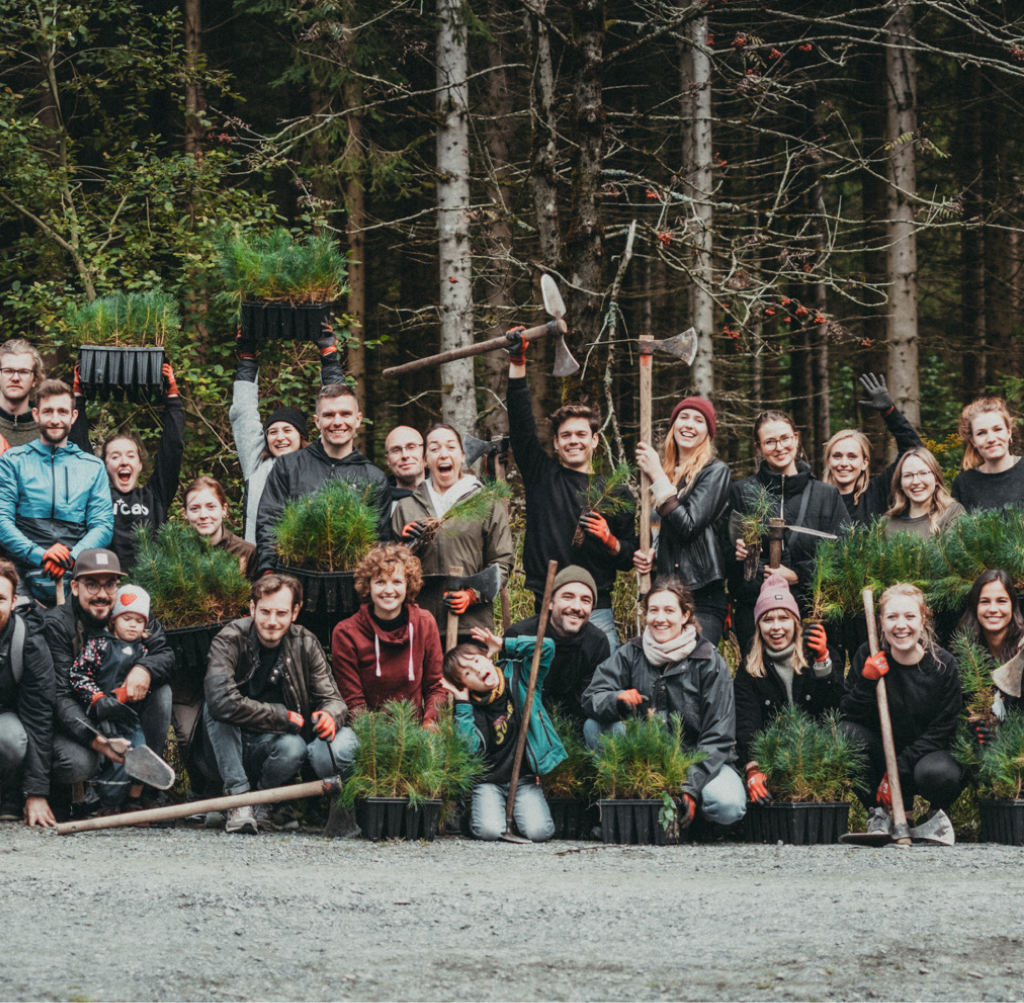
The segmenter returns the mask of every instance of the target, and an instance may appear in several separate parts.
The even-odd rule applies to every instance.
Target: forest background
[[[224,226],[328,231],[351,256],[349,292],[336,328],[367,420],[360,446],[381,467],[386,430],[442,417],[484,438],[504,431],[504,352],[389,382],[383,368],[540,320],[539,275],[554,274],[567,300],[571,347],[584,369],[569,381],[551,377],[552,347],[542,341],[529,348],[529,374],[539,418],[567,399],[586,397],[603,408],[606,459],[631,458],[638,428],[638,335],[665,337],[695,326],[700,344],[694,367],[655,362],[655,428],[663,428],[673,402],[689,391],[711,396],[719,413],[718,450],[739,476],[751,468],[750,426],[762,406],[792,411],[815,469],[831,431],[861,425],[877,444],[876,469],[887,451],[880,419],[857,411],[859,373],[885,372],[897,404],[935,445],[947,470],[958,467],[957,414],[962,403],[988,389],[1022,400],[1024,10],[1017,4],[978,0],[899,0],[878,4],[830,2],[555,0],[228,0],[42,2],[0,0],[0,336],[31,338],[66,379],[75,358],[63,317],[66,304],[114,292],[161,288],[178,296],[186,323],[185,345],[174,357],[190,422],[183,477],[208,472],[240,487],[227,414],[233,372],[236,304],[224,295],[214,255]],[[315,345],[261,345],[261,386],[267,410],[284,401],[311,411],[319,372]],[[158,436],[159,410],[93,402],[94,436],[128,426]]]

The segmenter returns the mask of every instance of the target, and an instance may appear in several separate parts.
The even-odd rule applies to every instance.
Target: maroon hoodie
[[[332,670],[342,696],[352,714],[363,708],[375,710],[391,700],[408,700],[416,707],[424,722],[436,721],[440,709],[447,701],[448,694],[441,681],[442,650],[436,622],[431,615],[414,603],[407,602],[408,624],[392,631],[383,630],[371,617],[368,604],[364,603],[353,616],[337,624],[332,634]]]

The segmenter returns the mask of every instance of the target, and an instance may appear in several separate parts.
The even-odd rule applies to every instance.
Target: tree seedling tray
[[[334,310],[334,303],[319,303],[292,305],[287,303],[256,301],[248,301],[241,304],[241,323],[243,335],[252,340],[287,340],[310,341],[319,337]]]
[[[164,347],[124,347],[83,345],[79,352],[79,377],[84,395],[89,399],[140,402],[158,400],[164,398],[165,391],[162,367],[165,361]]]

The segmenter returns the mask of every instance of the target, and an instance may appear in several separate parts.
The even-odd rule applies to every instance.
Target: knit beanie
[[[758,623],[763,615],[775,609],[783,609],[789,611],[799,620],[800,610],[786,580],[780,575],[772,574],[764,582],[754,608],[754,623]]]
[[[553,594],[563,586],[570,583],[581,583],[585,585],[591,590],[595,604],[598,598],[596,584],[594,578],[586,569],[575,565],[571,565],[564,568],[556,574],[554,581]]]
[[[137,613],[143,615],[148,622],[150,615],[150,596],[144,589],[133,585],[126,585],[119,589],[115,599],[110,617],[111,622],[118,616],[125,613]]]
[[[295,408],[283,407],[275,410],[263,425],[265,433],[270,426],[279,421],[288,423],[295,427],[303,438],[308,438],[307,421],[303,412]]]
[[[672,412],[669,424],[671,428],[682,409],[692,409],[698,411],[704,416],[707,423],[710,438],[714,438],[716,427],[716,415],[713,403],[701,397],[691,396],[680,401],[675,407]]]

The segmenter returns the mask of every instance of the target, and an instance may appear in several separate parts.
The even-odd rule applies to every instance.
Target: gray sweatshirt
[[[233,384],[233,397],[229,417],[242,472],[246,486],[244,520],[244,539],[248,542],[255,544],[256,516],[265,485],[276,459],[272,456],[261,460],[266,444],[266,438],[258,408],[259,395],[258,382],[236,380]]]

